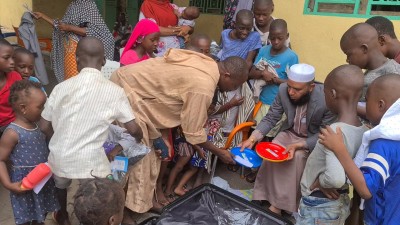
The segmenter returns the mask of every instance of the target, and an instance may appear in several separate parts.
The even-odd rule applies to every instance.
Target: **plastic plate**
[[[285,148],[277,144],[270,142],[260,142],[260,143],[256,145],[256,151],[259,156],[265,160],[267,160],[273,162],[280,162],[284,161],[288,158],[289,154],[284,154]]]
[[[231,149],[231,153],[236,156],[235,157],[234,160],[239,164],[246,167],[251,168],[257,168],[261,166],[262,160],[253,150],[245,148],[243,152],[240,152],[241,147],[236,147]]]

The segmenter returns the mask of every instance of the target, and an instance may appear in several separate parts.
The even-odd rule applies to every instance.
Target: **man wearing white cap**
[[[248,140],[241,144],[242,147],[251,148],[257,141],[261,141],[268,132],[275,126],[285,112],[287,118],[283,123],[282,129],[274,139],[273,142],[283,146],[289,155],[287,161],[276,163],[264,160],[259,170],[254,187],[253,200],[267,200],[271,205],[268,209],[280,215],[282,209],[291,212],[297,212],[299,201],[301,197],[300,188],[300,181],[305,165],[309,151],[313,149],[318,139],[319,130],[322,125],[330,124],[335,120],[335,116],[326,108],[324,93],[322,84],[314,82],[315,76],[315,69],[311,65],[303,64],[296,64],[291,66],[288,75],[288,82],[280,85],[278,94],[269,111],[258,125]]]

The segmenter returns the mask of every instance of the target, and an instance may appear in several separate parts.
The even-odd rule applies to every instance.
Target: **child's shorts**
[[[296,221],[296,225],[310,225],[325,224],[336,225],[343,224],[350,213],[350,200],[348,194],[341,194],[338,200],[333,200],[326,198],[322,198],[310,196],[303,196],[300,201],[299,212],[298,210],[299,216]]]
[[[192,166],[196,167],[203,168],[207,169],[208,151],[203,149],[201,149],[205,152],[204,153],[206,159],[204,159],[200,158],[200,157],[197,152],[195,152],[190,162]]]

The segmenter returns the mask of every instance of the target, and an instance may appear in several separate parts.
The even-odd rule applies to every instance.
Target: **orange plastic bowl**
[[[259,156],[265,160],[267,160],[273,162],[281,162],[286,161],[289,155],[284,153],[285,149],[285,148],[277,144],[270,142],[261,142],[256,145],[256,152]]]

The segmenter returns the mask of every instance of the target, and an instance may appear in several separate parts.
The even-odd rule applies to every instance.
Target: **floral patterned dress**
[[[9,173],[11,182],[19,182],[31,171],[39,164],[46,162],[49,154],[45,137],[38,127],[34,129],[25,129],[12,122],[6,129],[12,129],[18,134],[19,138],[18,142],[10,155],[11,167]],[[56,211],[60,208],[56,196],[56,192],[54,180],[51,178],[37,195],[34,191],[28,191],[21,194],[15,194],[10,191],[10,195],[15,221],[16,224],[23,224],[35,220],[40,223],[45,221],[47,213]]]

